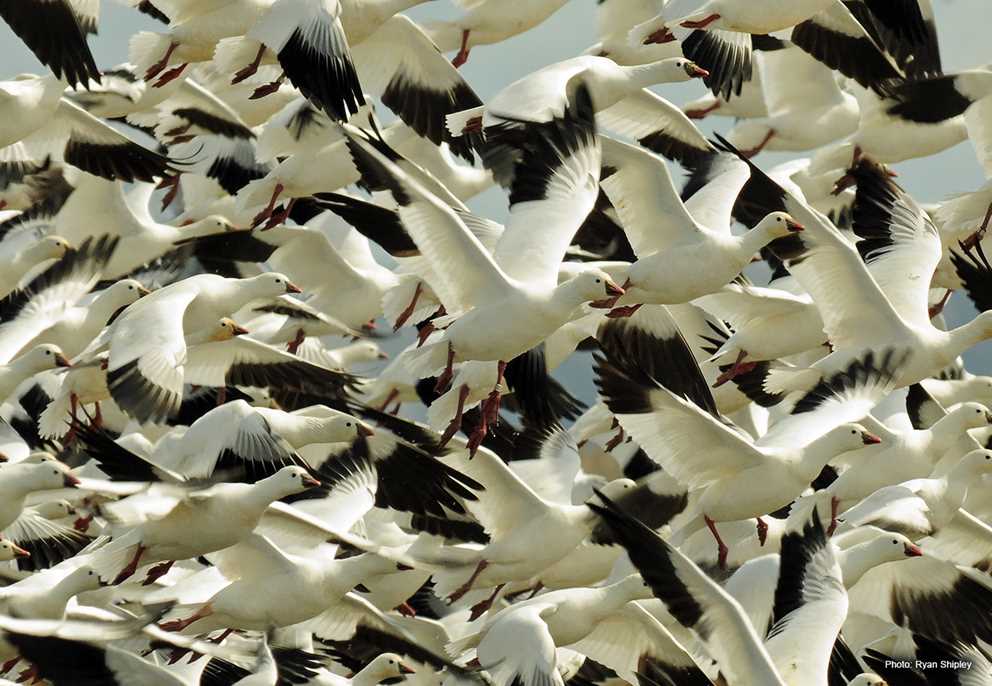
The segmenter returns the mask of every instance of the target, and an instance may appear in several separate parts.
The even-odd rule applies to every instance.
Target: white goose
[[[60,236],[46,236],[23,249],[12,254],[4,254],[0,268],[2,275],[0,283],[0,297],[7,295],[16,289],[23,279],[39,266],[64,257],[71,247],[68,241]]]
[[[632,314],[643,303],[668,304],[684,303],[717,290],[739,275],[759,250],[775,239],[803,229],[801,225],[785,212],[772,212],[742,237],[730,234],[731,211],[739,191],[751,176],[745,166],[728,160],[726,170],[690,199],[688,207],[680,200],[664,160],[642,149],[603,137],[604,160],[618,170],[601,182],[616,210],[639,259],[628,270],[624,296],[618,300],[634,306],[615,309],[611,314],[617,316]]]
[[[22,75],[13,81],[0,82],[0,111],[3,115],[0,127],[0,148],[8,148],[8,153],[21,160],[41,160],[48,154],[86,171],[111,179],[151,181],[174,170],[170,160],[139,145],[64,97],[65,82],[53,76]]]
[[[573,234],[595,201],[600,161],[588,91],[580,87],[575,109],[566,111],[564,119],[547,125],[551,130],[537,134],[535,153],[521,163],[524,170],[545,181],[538,187],[532,177],[514,188],[511,225],[502,235],[493,256],[487,251],[454,211],[375,150],[356,140],[369,160],[380,166],[396,200],[401,204],[399,212],[404,227],[439,277],[432,286],[449,313],[442,325],[447,325],[440,340],[420,349],[415,364],[428,374],[443,369],[437,388],[444,389],[450,381],[455,360],[499,361],[498,382],[506,362],[536,345],[574,317],[582,304],[623,293],[605,272],[594,268],[558,285],[559,266]],[[497,321],[507,323],[499,337],[492,337],[487,327]],[[487,410],[492,417],[500,392],[493,390]],[[537,234],[530,230],[534,222],[544,222],[545,230]],[[564,143],[550,144],[549,135],[562,136]]]
[[[860,425],[845,423],[863,416],[890,390],[894,367],[876,368],[872,360],[835,376],[797,403],[791,415],[779,421],[757,442],[722,421],[697,366],[673,321],[658,322],[655,335],[643,334],[639,340],[626,340],[616,333],[626,322],[612,322],[601,329],[599,338],[606,355],[597,365],[599,391],[619,422],[651,458],[700,497],[689,509],[693,515],[683,529],[682,539],[705,523],[718,542],[720,567],[726,567],[728,548],[720,539],[714,523],[757,517],[759,538],[763,541],[768,527],[760,518],[797,498],[833,456],[879,440]],[[749,487],[740,487],[746,478]]]
[[[34,375],[44,371],[61,367],[70,367],[71,363],[57,346],[49,344],[37,346],[15,358],[7,364],[0,366],[0,399],[5,400],[13,394],[19,385]]]

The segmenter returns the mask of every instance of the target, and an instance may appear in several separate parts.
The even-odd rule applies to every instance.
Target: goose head
[[[201,219],[184,224],[179,227],[182,234],[186,237],[193,237],[206,236],[223,233],[238,231],[240,229],[233,225],[224,217],[220,215],[209,215]]]
[[[404,676],[416,672],[404,663],[400,656],[394,653],[383,653],[377,657],[358,673],[362,676],[361,682],[375,684],[384,680]]]
[[[210,335],[208,340],[214,342],[226,341],[238,336],[250,333],[250,331],[239,325],[231,318],[225,317],[220,319],[216,326]]]
[[[263,483],[266,490],[270,490],[282,497],[299,493],[320,486],[321,482],[310,475],[305,468],[297,466],[286,466],[271,476],[259,482],[260,486]]]
[[[26,550],[18,546],[14,543],[8,540],[0,540],[0,561],[9,561],[17,558],[30,557],[30,553]]]
[[[28,371],[36,373],[56,368],[67,368],[72,366],[71,362],[67,359],[59,347],[53,344],[43,344],[35,347],[14,360],[14,363]]]
[[[785,237],[793,233],[799,232],[804,229],[803,225],[786,212],[772,212],[763,218],[759,224],[751,231],[759,231],[768,235],[770,239]]]
[[[978,449],[967,453],[954,468],[951,473],[952,478],[967,482],[987,474],[992,473],[992,451],[983,449]]]
[[[78,486],[80,482],[69,470],[67,466],[56,460],[45,460],[26,464],[22,463],[4,467],[0,473],[0,482],[9,477],[15,480],[29,492],[65,488],[72,488]]]
[[[605,484],[599,491],[601,493],[611,500],[616,500],[622,497],[626,493],[637,487],[636,481],[626,478],[617,478]],[[593,495],[590,500],[595,499],[598,503],[599,499],[597,495]]]
[[[86,591],[96,590],[104,585],[99,576],[98,572],[89,566],[80,566],[64,578],[58,585],[70,594],[70,597]]]
[[[138,281],[134,279],[124,279],[113,284],[104,290],[99,296],[101,300],[105,300],[115,310],[133,303],[145,295],[147,295],[151,292]]]
[[[894,562],[907,557],[918,557],[924,554],[921,548],[904,535],[880,530],[879,534],[862,545],[876,567],[877,566],[889,562]]]
[[[330,416],[320,419],[320,441],[330,443],[351,442],[361,437],[368,437],[374,435],[373,429],[351,415],[336,412]]]
[[[75,515],[76,511],[72,504],[63,499],[59,499],[45,502],[34,507],[33,510],[43,517],[50,520],[55,520],[70,516]]]
[[[268,272],[244,280],[257,298],[272,298],[289,293],[301,293],[303,290],[294,284],[283,274],[276,272]]]
[[[376,342],[369,340],[361,340],[335,351],[339,353],[342,364],[346,367],[352,364],[376,361],[389,359],[389,356],[381,350]]]
[[[661,61],[670,75],[668,82],[673,82],[686,81],[698,78],[705,78],[711,75],[709,71],[701,67],[691,60],[684,58],[672,58]]]
[[[951,410],[946,417],[942,418],[934,427],[949,425],[955,434],[965,430],[983,427],[992,423],[992,413],[983,404],[976,402],[965,402]]]
[[[30,254],[39,261],[49,259],[57,259],[63,257],[72,247],[68,240],[60,236],[54,235],[44,237],[35,244],[29,249]]]
[[[590,301],[595,307],[599,307],[601,303],[611,303],[624,294],[624,289],[615,283],[607,273],[599,269],[590,269],[575,276],[562,284],[558,289],[563,289],[579,304]],[[602,306],[611,308],[611,304]]]

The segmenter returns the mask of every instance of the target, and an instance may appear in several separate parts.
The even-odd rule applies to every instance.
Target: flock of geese
[[[992,213],[992,182],[933,206],[921,206],[898,185],[887,165],[934,154],[968,139],[992,179],[992,70],[942,72],[932,0],[598,0],[600,41],[584,54],[539,68],[483,102],[458,70],[477,46],[499,43],[543,23],[567,0],[455,0],[459,16],[421,26],[403,13],[425,0],[122,0],[161,24],[130,37],[128,64],[97,66],[86,40],[99,26],[100,0],[0,0],[0,16],[48,70],[0,83],[0,681],[78,686],[481,684],[497,686],[758,686],[992,686],[992,378],[966,372],[959,356],[992,335],[992,268],[983,250]],[[551,375],[568,359],[591,367],[598,395],[587,405]],[[510,211],[505,225],[474,213],[467,202],[492,187],[504,189]],[[981,313],[949,330],[941,313],[953,291],[963,291]],[[679,107],[659,95],[668,83],[702,81],[708,95]],[[394,334],[407,345],[387,363],[378,341]],[[693,121],[732,118],[711,141]],[[796,153],[773,169],[761,164],[761,150]]]

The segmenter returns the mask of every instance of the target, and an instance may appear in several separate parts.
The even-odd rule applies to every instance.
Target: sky
[[[484,100],[508,84],[540,67],[579,54],[596,41],[595,26],[596,0],[572,0],[539,27],[500,44],[474,48],[468,63],[461,69],[466,79]],[[945,71],[951,72],[992,62],[992,52],[988,39],[989,0],[933,0]],[[893,165],[899,175],[898,182],[921,202],[937,202],[951,195],[976,189],[982,185],[984,178],[970,145],[966,142],[938,155]],[[103,0],[99,35],[90,40],[97,63],[102,67],[111,67],[127,60],[127,40],[138,30],[162,31],[164,26],[113,0]],[[44,69],[4,24],[0,21],[0,78],[8,78],[23,72],[40,72]],[[416,20],[442,19],[455,16],[459,11],[449,0],[434,0],[408,12]],[[499,191],[492,190],[471,203],[474,211],[501,220],[506,215],[506,199]],[[678,105],[703,94],[702,83],[657,86],[656,91]],[[975,373],[992,373],[992,344],[988,343],[976,348],[965,357],[968,368]],[[964,293],[956,293],[947,312],[949,325],[957,325],[975,315]],[[705,132],[725,132],[734,124],[730,119],[707,119],[703,127]],[[768,168],[794,155],[762,154],[755,159],[759,165]],[[564,375],[572,376],[571,364]],[[574,361],[576,374],[581,365]]]

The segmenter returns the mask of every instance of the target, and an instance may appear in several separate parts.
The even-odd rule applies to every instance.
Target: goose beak
[[[9,459],[5,454],[1,453],[0,454],[0,463],[7,462],[9,461]]]
[[[666,27],[664,27],[648,35],[642,43],[646,45],[655,44],[662,44],[675,41],[675,37],[671,30]]]
[[[904,547],[905,556],[910,557],[923,556],[924,554],[922,550],[919,546],[910,544]]]
[[[302,289],[296,285],[291,282],[287,282],[286,287],[286,292],[295,294],[302,293]]]
[[[619,297],[625,294],[625,289],[611,281],[607,280],[605,286],[606,294]]]
[[[63,478],[63,485],[68,488],[78,487],[81,482],[78,478],[71,474],[65,474]]]
[[[239,325],[235,324],[232,328],[232,334],[235,336],[245,335],[250,333],[251,331]]]
[[[399,671],[403,674],[414,674],[415,670],[406,665],[401,663],[399,667]]]
[[[880,438],[872,434],[866,432],[862,432],[862,438],[863,444],[868,445],[879,444],[882,442]]]
[[[986,415],[986,419],[987,423],[992,424],[992,412],[987,411],[985,417]]]
[[[795,232],[799,232],[804,230],[805,228],[802,224],[792,219],[786,221],[786,226],[789,231]]]
[[[23,558],[29,557],[31,556],[30,552],[16,545],[11,544],[13,552],[16,557]]]
[[[322,486],[321,481],[309,476],[304,476],[302,480],[303,485],[309,488],[314,488]]]
[[[151,290],[142,286],[139,286],[138,290],[139,296],[143,297],[144,296],[151,294]]]
[[[375,435],[374,429],[364,424],[360,423],[359,422],[357,430],[359,435],[365,437],[369,437]]]
[[[377,355],[377,359],[383,360],[387,360],[391,358],[389,356],[387,353],[383,352],[379,352]]]
[[[710,76],[710,72],[694,63],[690,62],[685,65],[686,72],[690,77],[697,78],[706,78]]]
[[[72,364],[63,354],[59,353],[55,355],[55,363],[57,367],[68,368],[72,367]]]

